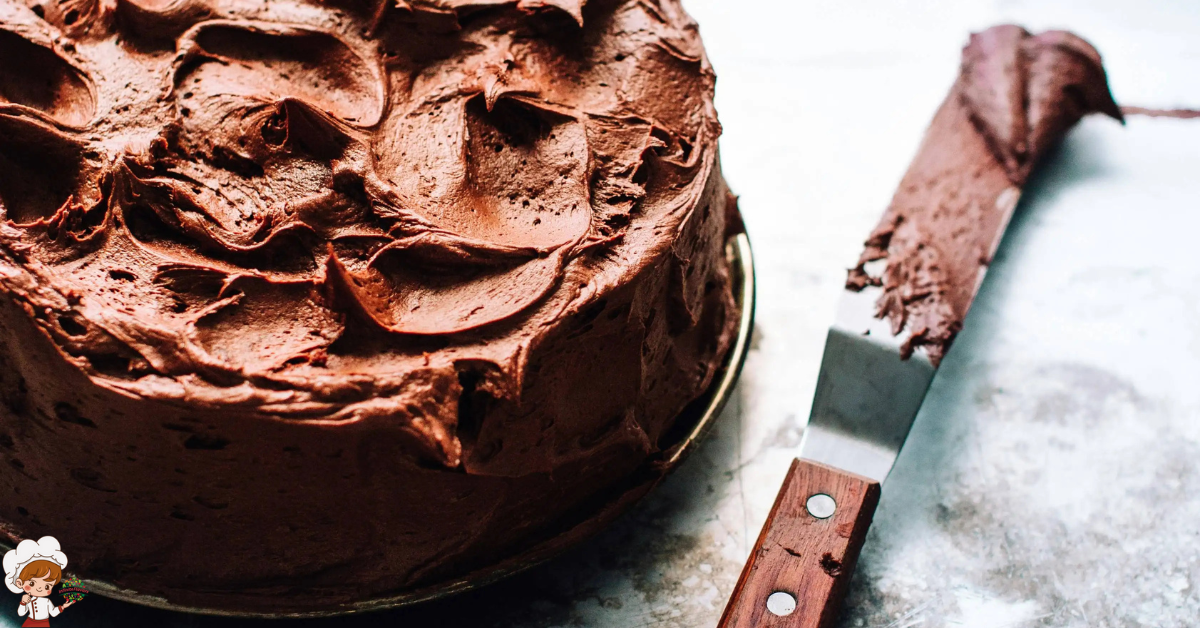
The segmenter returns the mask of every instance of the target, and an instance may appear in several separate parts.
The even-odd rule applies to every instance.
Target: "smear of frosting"
[[[1048,31],[1034,36],[1019,26],[1004,25],[973,35],[964,50],[959,78],[934,119],[917,154],[884,217],[869,238],[857,266],[849,271],[846,289],[857,291],[869,285],[884,288],[877,304],[877,316],[891,320],[893,334],[909,333],[902,352],[905,358],[922,346],[936,366],[960,329],[977,288],[981,270],[989,264],[1030,172],[1084,115],[1099,112],[1121,121],[1123,116],[1110,94],[1099,53],[1083,39],[1065,31]],[[886,259],[885,269],[878,276],[867,273],[866,263]]]
[[[1122,115],[1136,115],[1150,117],[1158,117],[1182,119],[1191,119],[1200,118],[1200,109],[1180,108],[1150,108],[1138,106],[1121,106]]]

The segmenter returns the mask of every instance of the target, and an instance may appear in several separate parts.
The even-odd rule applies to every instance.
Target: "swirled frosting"
[[[83,546],[79,569],[137,589],[201,605],[293,608],[287,601],[221,597],[255,579],[306,591],[309,608],[428,581],[435,575],[474,565],[535,533],[657,451],[673,417],[707,386],[737,326],[722,243],[737,220],[717,167],[713,77],[693,23],[674,0],[29,0],[0,0],[0,284],[9,375],[6,453],[48,493],[2,515],[26,536],[54,532]],[[250,521],[281,525],[272,507],[321,519],[283,552],[261,551]],[[358,493],[373,515],[368,529],[325,512]],[[80,512],[121,524],[87,529],[59,519],[68,498]],[[91,445],[32,447],[38,428]],[[333,566],[366,556],[374,562],[340,585]],[[186,557],[157,540],[188,538]],[[211,526],[210,543],[194,536],[198,520]]]

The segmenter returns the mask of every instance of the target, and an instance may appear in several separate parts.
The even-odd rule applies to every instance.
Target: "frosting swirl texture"
[[[97,550],[78,559],[81,572],[183,602],[227,608],[322,608],[373,591],[394,591],[482,565],[552,530],[586,498],[629,474],[660,448],[675,415],[706,388],[731,341],[737,321],[722,244],[739,222],[718,168],[712,74],[693,23],[674,0],[418,0],[404,1],[88,0],[0,2],[0,332],[0,354],[13,365],[0,390],[22,398],[0,422],[15,444],[9,454],[38,482],[75,488],[20,507],[43,518],[71,498],[85,511],[120,523],[114,528],[56,530]],[[289,523],[289,550],[265,548],[252,522],[279,523],[281,511],[311,518],[311,535]],[[38,449],[23,440],[38,419],[70,445]],[[239,596],[254,579],[286,583],[296,595]],[[351,494],[372,513],[369,522],[327,513]],[[366,558],[371,563],[347,581],[337,565]],[[26,536],[49,525],[26,521],[17,525]]]

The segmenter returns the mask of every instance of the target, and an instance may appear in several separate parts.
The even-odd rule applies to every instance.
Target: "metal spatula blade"
[[[840,301],[836,320],[829,330],[810,417],[801,447],[801,457],[882,482],[892,467],[908,434],[937,368],[923,352],[918,350],[908,359],[901,359],[901,347],[909,334],[893,335],[889,323],[876,317],[876,303],[883,290],[869,287],[859,292],[844,291]]]

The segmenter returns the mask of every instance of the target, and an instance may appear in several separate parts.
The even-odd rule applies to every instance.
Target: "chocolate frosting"
[[[1034,36],[1019,26],[1003,25],[973,35],[964,50],[959,77],[930,125],[921,146],[883,218],[868,239],[857,266],[849,271],[846,288],[857,292],[870,285],[884,288],[877,304],[877,317],[890,319],[893,333],[909,332],[901,353],[906,358],[920,346],[937,366],[961,327],[984,270],[991,260],[1032,169],[1084,115],[1098,111],[1123,122],[1121,111],[1112,99],[1099,53],[1088,43],[1071,33],[1051,30]],[[882,274],[868,273],[867,263],[886,260]]]
[[[1196,109],[1182,108],[1160,109],[1162,108],[1150,108],[1138,106],[1121,106],[1122,115],[1130,116],[1129,115],[1165,118],[1186,119],[1193,119],[1200,118],[1200,110]]]
[[[2,526],[12,538],[51,534],[69,540],[78,572],[179,603],[237,610],[316,610],[410,588],[485,565],[559,529],[660,450],[674,417],[707,387],[730,345],[737,323],[723,243],[740,222],[718,170],[712,72],[692,21],[674,0],[344,0],[70,0],[22,5],[0,0],[0,446],[9,464]]]

